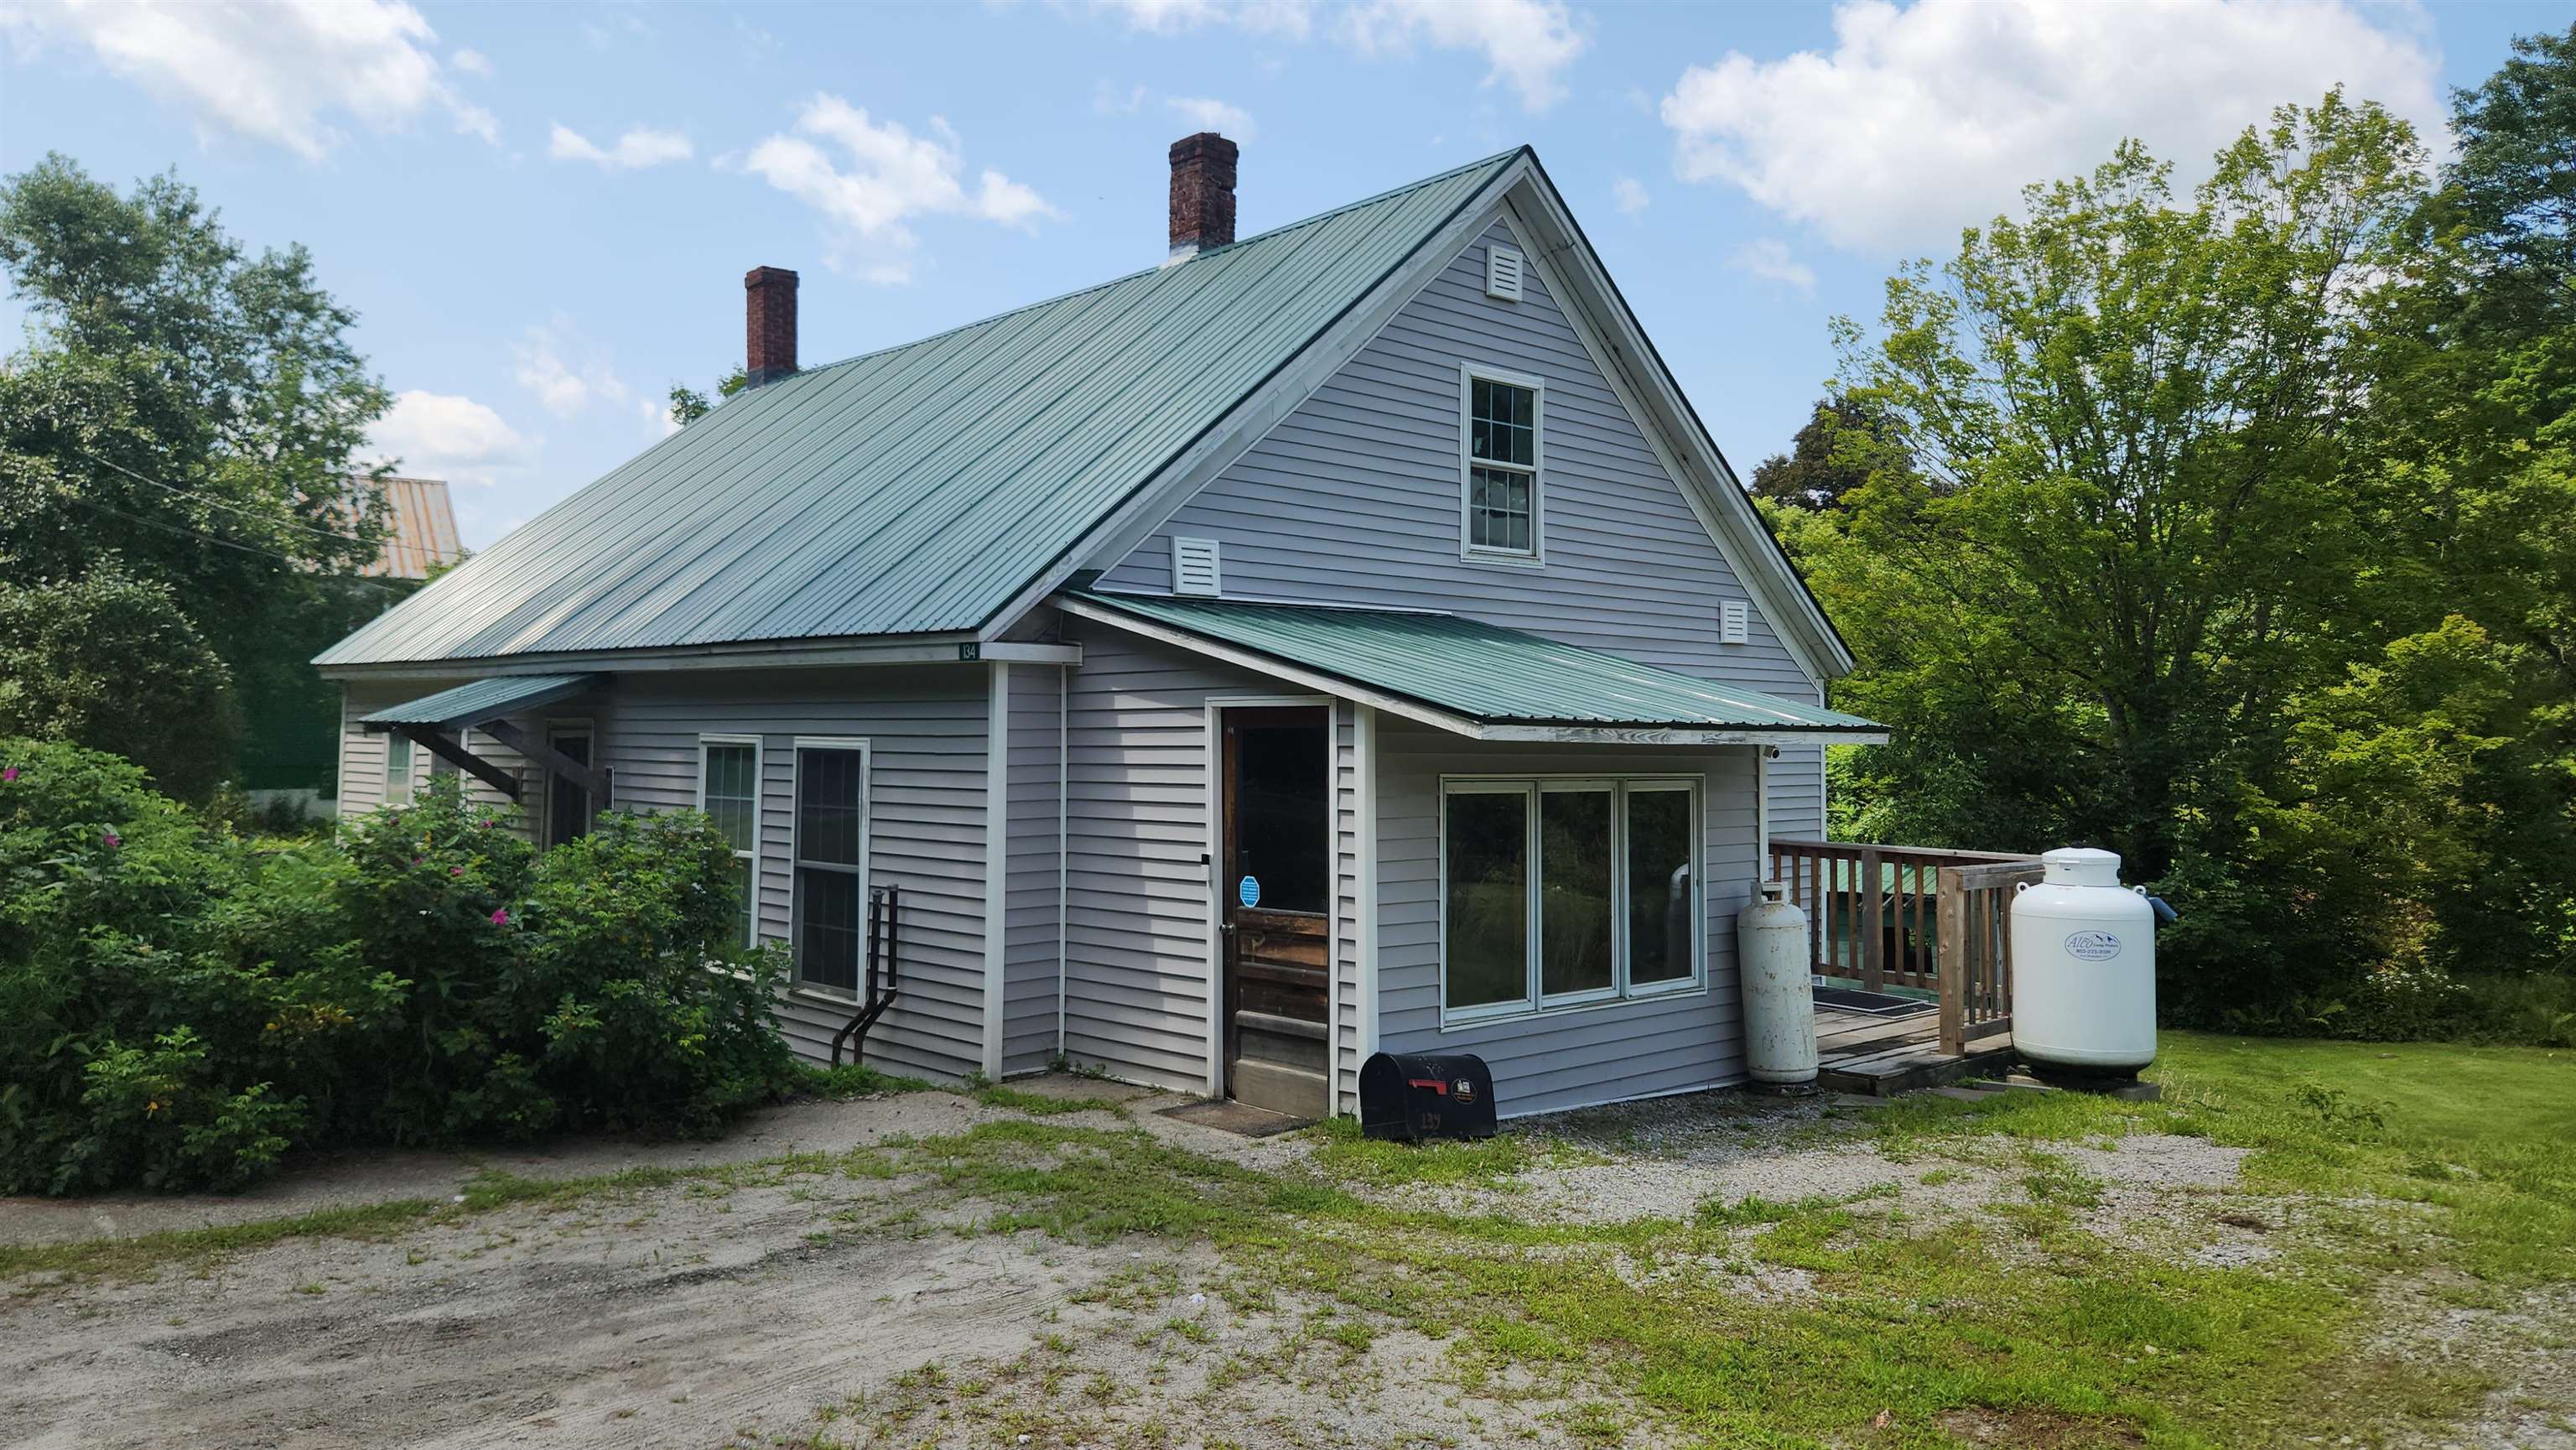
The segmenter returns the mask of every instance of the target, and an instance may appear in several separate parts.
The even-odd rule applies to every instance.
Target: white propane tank
[[[1736,928],[1749,1072],[1756,1083],[1785,1088],[1813,1085],[1819,1072],[1807,915],[1785,898],[1785,885],[1775,881],[1760,885],[1761,900],[1738,911]]]
[[[2012,1038],[2016,1052],[2036,1068],[2083,1076],[2131,1076],[2154,1061],[2156,1044],[2154,912],[2142,892],[2119,886],[2117,853],[2089,848],[2062,848],[2043,853],[2044,882],[2020,887],[2011,904]]]

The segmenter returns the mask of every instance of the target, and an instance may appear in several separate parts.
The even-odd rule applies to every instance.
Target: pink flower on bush
[[[495,926],[504,926],[508,924],[509,916],[505,908],[496,908],[491,915],[490,920]]]
[[[495,824],[495,820],[487,818],[479,821],[479,828],[486,829],[492,828]]]
[[[451,877],[461,876],[464,872],[464,867],[460,865],[450,866],[449,873]]]
[[[19,768],[14,766],[0,768],[0,783],[13,783],[19,778],[20,772]]]
[[[102,843],[106,848],[113,849],[118,848],[121,844],[121,837],[112,830],[102,833]]]

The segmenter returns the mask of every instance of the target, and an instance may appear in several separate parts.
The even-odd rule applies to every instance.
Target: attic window
[[[1521,253],[1508,247],[1489,246],[1486,251],[1486,292],[1489,297],[1510,302],[1519,302],[1523,296],[1524,259]]]
[[[1729,600],[1721,603],[1721,644],[1740,645],[1749,643],[1749,608],[1746,602]]]
[[[1220,545],[1217,540],[1205,538],[1174,537],[1172,541],[1173,559],[1173,593],[1180,595],[1216,596],[1221,593]]]
[[[1471,365],[1461,370],[1462,553],[1471,560],[1529,565],[1542,561],[1540,387],[1537,380],[1490,373]]]

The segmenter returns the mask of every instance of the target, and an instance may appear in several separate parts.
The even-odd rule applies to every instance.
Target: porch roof
[[[1278,674],[1307,677],[1334,693],[1366,699],[1454,730],[1493,739],[1582,739],[1617,730],[1644,743],[1714,743],[1782,740],[1883,741],[1886,728],[1867,719],[1739,687],[1707,681],[1516,630],[1445,613],[1121,594],[1079,589],[1058,599],[1070,611],[1134,627]]]
[[[373,712],[361,718],[360,724],[380,730],[406,726],[440,729],[475,726],[504,715],[563,699],[592,688],[602,677],[595,674],[507,675],[479,680]]]

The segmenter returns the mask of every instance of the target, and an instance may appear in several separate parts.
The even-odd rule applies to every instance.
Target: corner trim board
[[[1009,809],[1009,663],[995,662],[988,665],[988,732],[985,786],[985,886],[984,969],[982,985],[982,1070],[987,1079],[998,1080],[1003,1072],[1007,957]]]

